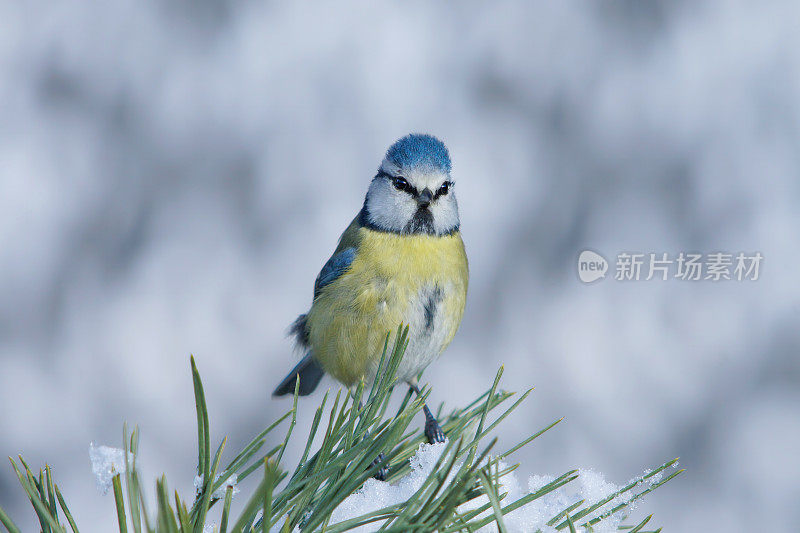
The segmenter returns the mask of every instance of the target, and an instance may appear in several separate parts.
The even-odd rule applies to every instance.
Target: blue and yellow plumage
[[[386,335],[401,323],[409,325],[409,343],[398,370],[398,376],[418,392],[415,377],[448,346],[458,329],[465,306],[468,281],[467,259],[461,235],[448,151],[442,142],[430,135],[408,135],[391,146],[370,186],[362,209],[342,235],[338,246],[316,280],[312,306],[308,313],[299,317],[291,330],[308,353],[275,390],[275,396],[292,393],[299,375],[301,395],[313,391],[325,371],[349,388],[363,378],[370,382],[374,379]],[[426,432],[431,441],[443,440],[443,434],[426,406]]]

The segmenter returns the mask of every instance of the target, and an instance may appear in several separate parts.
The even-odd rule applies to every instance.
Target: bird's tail
[[[324,370],[313,358],[311,352],[308,352],[305,357],[301,360],[281,382],[273,392],[274,397],[290,394],[294,394],[296,383],[299,377],[300,382],[299,387],[299,395],[304,396],[309,394],[314,391],[324,374]]]

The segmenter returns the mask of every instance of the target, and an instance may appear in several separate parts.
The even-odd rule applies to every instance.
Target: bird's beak
[[[425,188],[418,196],[416,199],[418,204],[419,208],[427,208],[432,201],[433,195],[429,188]]]

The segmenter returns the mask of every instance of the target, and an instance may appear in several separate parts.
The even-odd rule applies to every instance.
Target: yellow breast
[[[393,332],[400,323],[410,324],[411,343],[418,339],[417,346],[410,346],[406,357],[423,359],[429,355],[428,361],[439,354],[453,338],[463,315],[468,281],[468,267],[463,242],[458,231],[446,236],[406,235],[374,231],[363,227],[358,229],[356,256],[348,271],[321,291],[308,314],[309,339],[314,356],[331,375],[350,387],[362,377],[372,380],[387,332]],[[426,309],[421,296],[435,289],[438,298],[436,305],[436,335],[424,344],[422,338]],[[415,353],[426,349],[437,353]]]

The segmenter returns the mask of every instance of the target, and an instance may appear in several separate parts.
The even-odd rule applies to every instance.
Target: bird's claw
[[[434,417],[430,419],[426,420],[424,432],[430,444],[441,443],[445,442],[445,436],[444,432],[438,422]]]
[[[387,479],[389,472],[389,465],[383,465],[376,471],[373,477],[380,481],[384,481]],[[379,455],[373,461],[371,466],[382,464],[385,460],[385,456],[383,453],[379,453]]]

